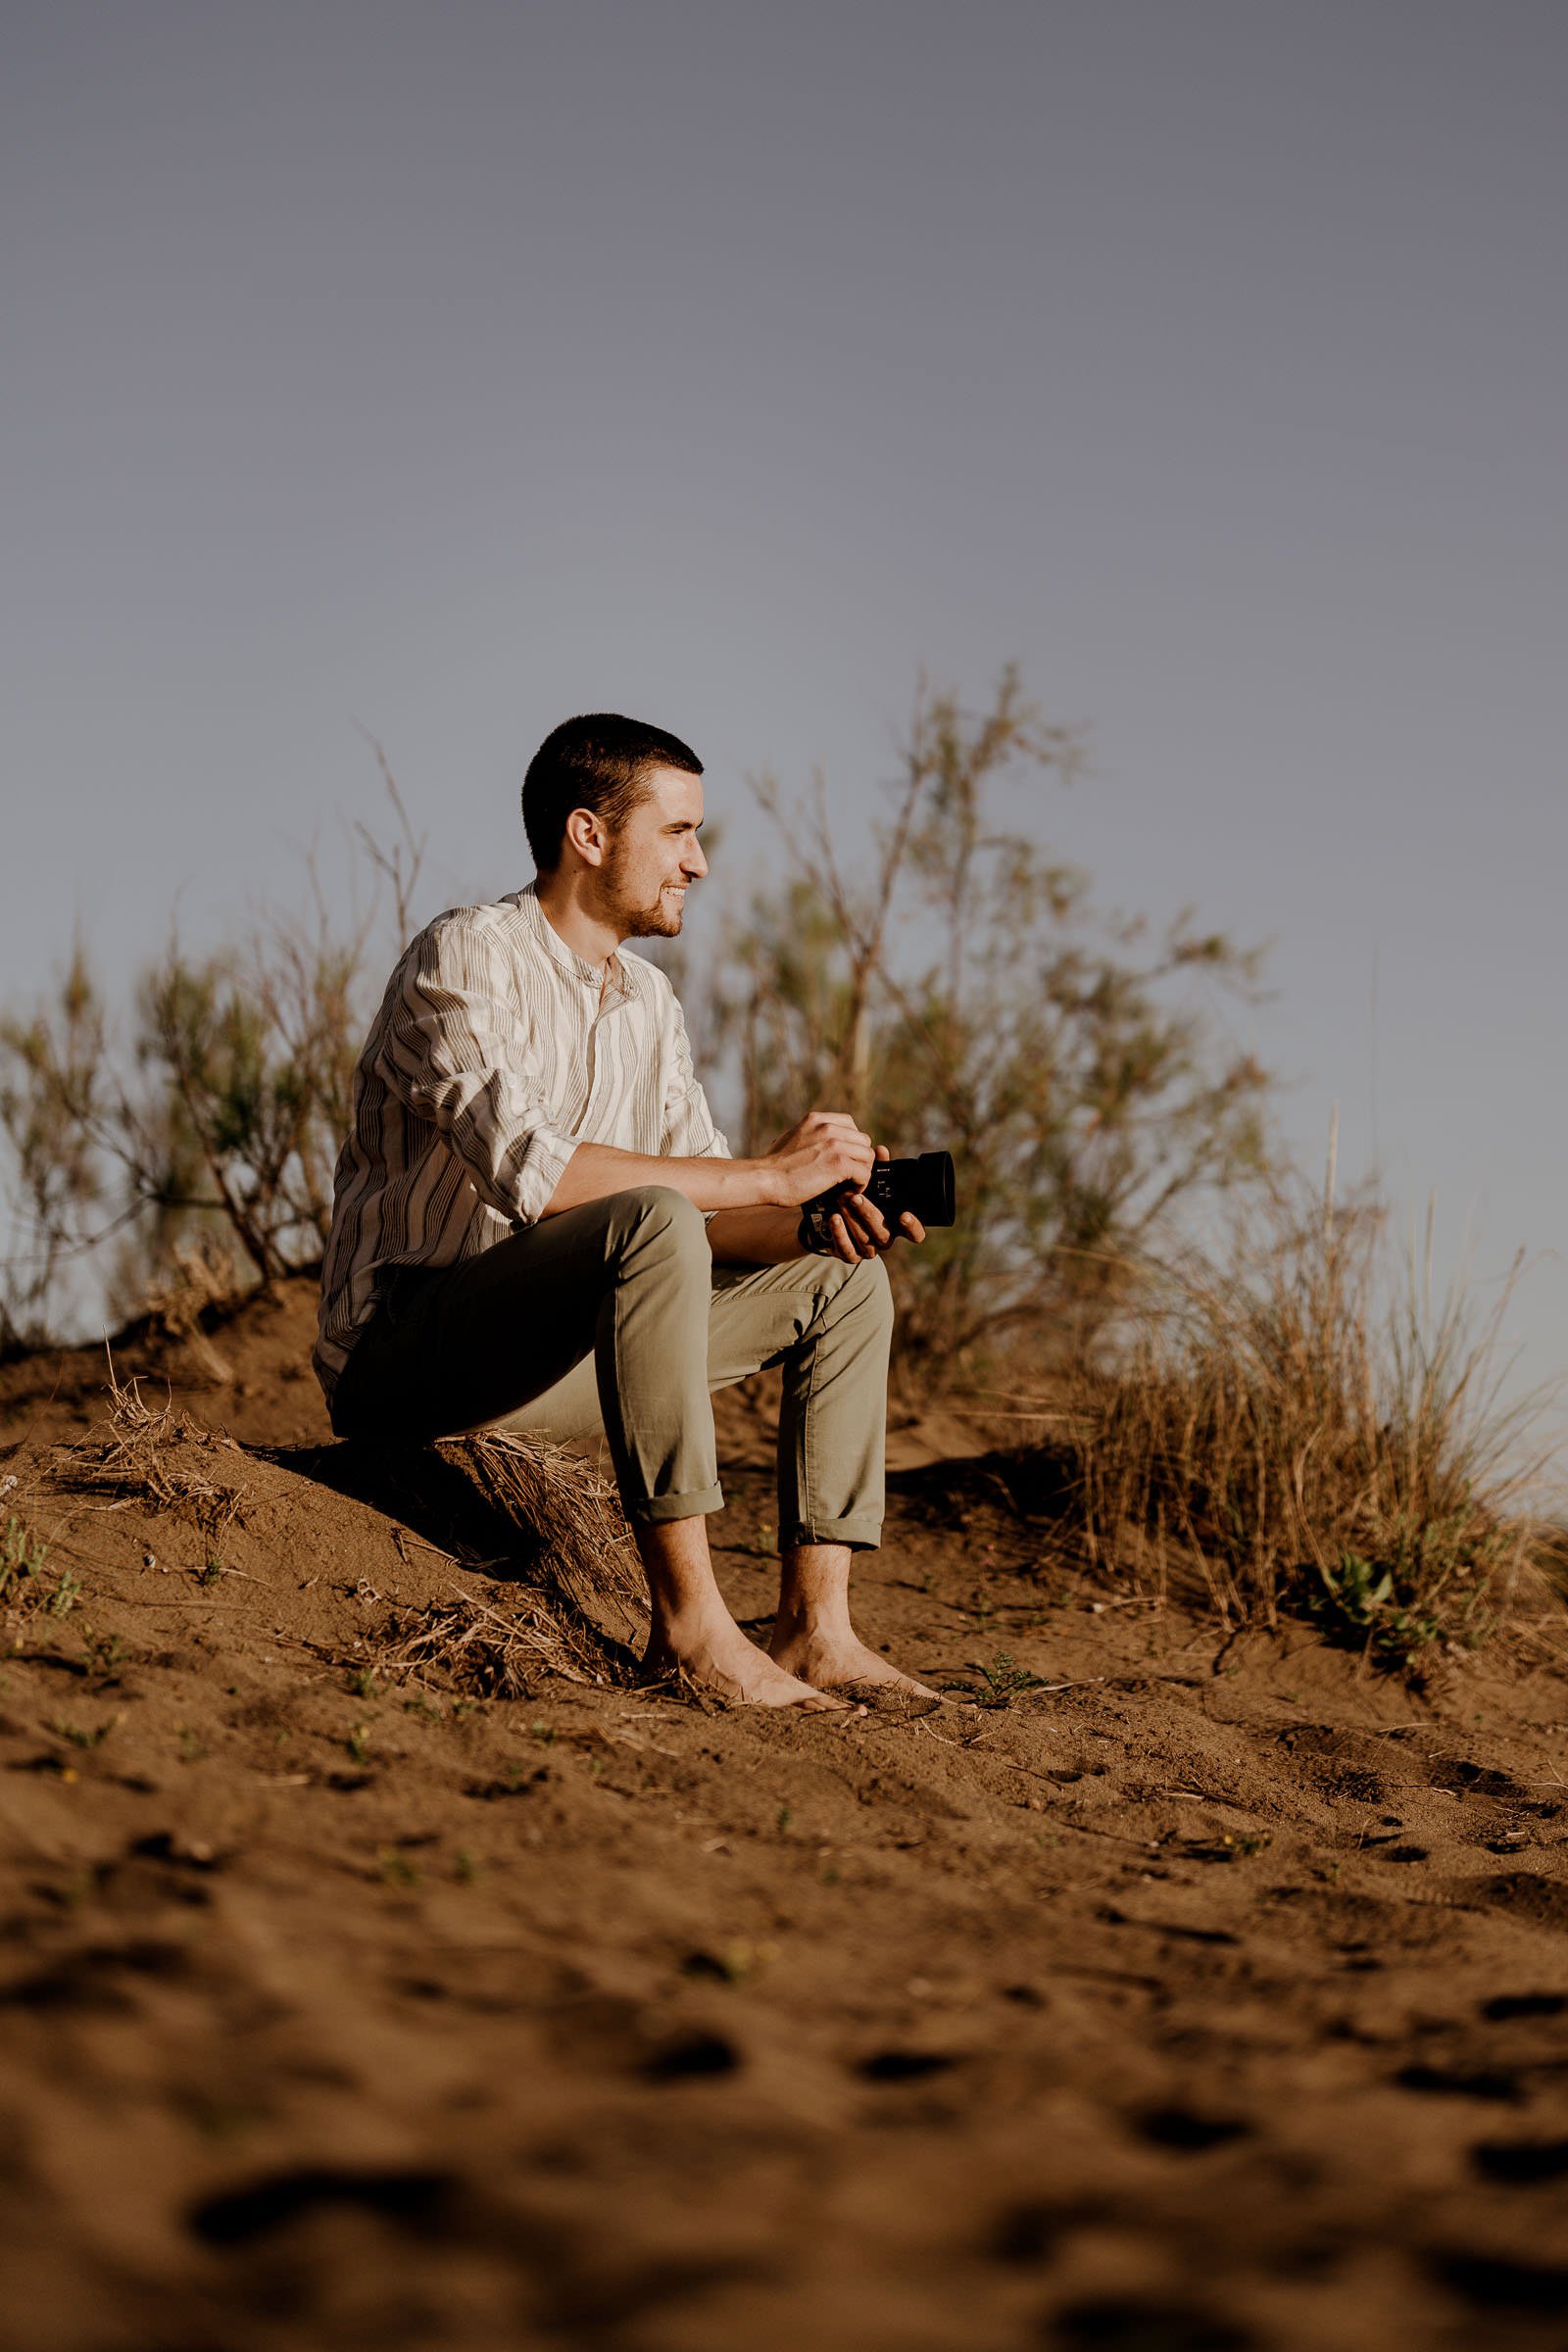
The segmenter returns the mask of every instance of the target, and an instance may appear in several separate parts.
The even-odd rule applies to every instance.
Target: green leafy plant
[[[124,1645],[120,1636],[105,1637],[95,1634],[89,1626],[84,1629],[83,1656],[87,1672],[91,1677],[104,1681],[116,1681],[124,1656]]]
[[[979,1665],[980,1689],[972,1694],[980,1705],[999,1710],[1008,1707],[1014,1700],[1046,1687],[1043,1679],[1022,1667],[1009,1651],[999,1648],[988,1665]]]
[[[14,1514],[8,1517],[0,1543],[0,1603],[14,1605],[37,1589],[49,1547]]]
[[[51,1586],[43,1573],[50,1546],[13,1513],[0,1534],[0,1608],[63,1618],[77,1606],[83,1585],[71,1570],[62,1570]]]
[[[111,1736],[123,1718],[117,1711],[96,1727],[87,1727],[73,1724],[61,1718],[48,1718],[46,1729],[81,1749],[91,1751],[103,1744]]]
[[[1440,1615],[1401,1604],[1396,1597],[1396,1568],[1393,1565],[1377,1566],[1352,1550],[1341,1553],[1338,1564],[1315,1563],[1322,1590],[1307,1589],[1302,1597],[1305,1610],[1336,1637],[1364,1641],[1368,1647],[1393,1661],[1410,1661],[1418,1651],[1443,1638],[1443,1625]]]

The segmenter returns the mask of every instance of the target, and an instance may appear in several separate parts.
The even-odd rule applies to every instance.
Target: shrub
[[[28,1021],[0,1016],[0,1124],[10,1144],[15,1166],[12,1225],[16,1243],[0,1286],[0,1350],[7,1352],[43,1341],[47,1308],[68,1260],[93,1245],[101,1215],[102,1164],[98,1134],[106,1053],[106,1017],[79,939],[52,1012],[37,1011]]]
[[[1177,1203],[1256,1173],[1263,1161],[1261,1104],[1268,1081],[1254,1060],[1222,1047],[1195,992],[1196,983],[1251,984],[1258,959],[1182,917],[1159,939],[1095,912],[1084,876],[1041,850],[1040,786],[1047,776],[1069,780],[1083,764],[1076,735],[1045,724],[1006,669],[986,711],[971,716],[953,695],[921,692],[866,877],[847,872],[820,782],[810,809],[789,813],[770,783],[759,790],[785,842],[789,870],[731,934],[710,1018],[741,1094],[741,1149],[757,1152],[811,1105],[848,1109],[899,1153],[948,1147],[959,1163],[960,1222],[889,1261],[900,1295],[903,1348],[931,1380],[979,1343],[1051,1331],[1079,1346],[1113,1295],[1129,1252],[1149,1243]]]
[[[353,1072],[370,1009],[366,991],[375,911],[342,921],[329,908],[313,873],[308,910],[263,923],[241,944],[194,957],[176,941],[141,975],[129,1040],[112,1035],[96,983],[79,947],[56,1001],[24,1021],[0,1017],[0,1123],[15,1162],[14,1208],[22,1245],[7,1261],[7,1292],[0,1296],[0,1344],[37,1344],[70,1267],[116,1236],[121,1246],[115,1303],[130,1312],[180,1268],[187,1288],[198,1263],[210,1294],[222,1289],[222,1263],[263,1285],[318,1263],[330,1222],[332,1172],[350,1118]],[[399,831],[389,847],[359,826],[360,854],[389,890],[396,947],[406,942],[422,854],[385,761],[381,761]]]
[[[1109,1369],[1076,1383],[1069,1421],[1077,1508],[1093,1558],[1162,1582],[1174,1558],[1200,1578],[1224,1618],[1274,1621],[1282,1608],[1299,1611],[1385,1660],[1405,1661],[1439,1639],[1480,1641],[1504,1609],[1540,1537],[1522,1502],[1540,1468],[1523,1449],[1534,1406],[1498,1406],[1500,1305],[1479,1328],[1459,1296],[1429,1311],[1416,1276],[1390,1290],[1382,1271],[1377,1211],[1301,1202],[1276,1192],[1221,1267],[1198,1258],[1145,1273],[1138,1303]]]

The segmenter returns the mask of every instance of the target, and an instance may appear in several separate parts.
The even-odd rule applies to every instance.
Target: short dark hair
[[[704,765],[687,744],[662,729],[613,713],[592,713],[571,718],[553,730],[530,761],[520,797],[525,831],[538,870],[552,873],[560,862],[567,816],[578,807],[592,810],[609,827],[615,828],[645,796],[649,771],[662,765],[700,777]]]

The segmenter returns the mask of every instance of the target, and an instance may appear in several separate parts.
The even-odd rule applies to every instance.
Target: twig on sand
[[[417,1548],[452,1566],[461,1565],[458,1555],[406,1528],[393,1527],[392,1540],[406,1565],[410,1565],[407,1555],[410,1548]]]

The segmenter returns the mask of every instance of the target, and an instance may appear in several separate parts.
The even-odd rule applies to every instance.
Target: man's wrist
[[[764,1156],[743,1163],[746,1173],[747,1197],[745,1202],[739,1204],[767,1207],[787,1207],[793,1205],[787,1199],[787,1186],[776,1161],[770,1156]]]

